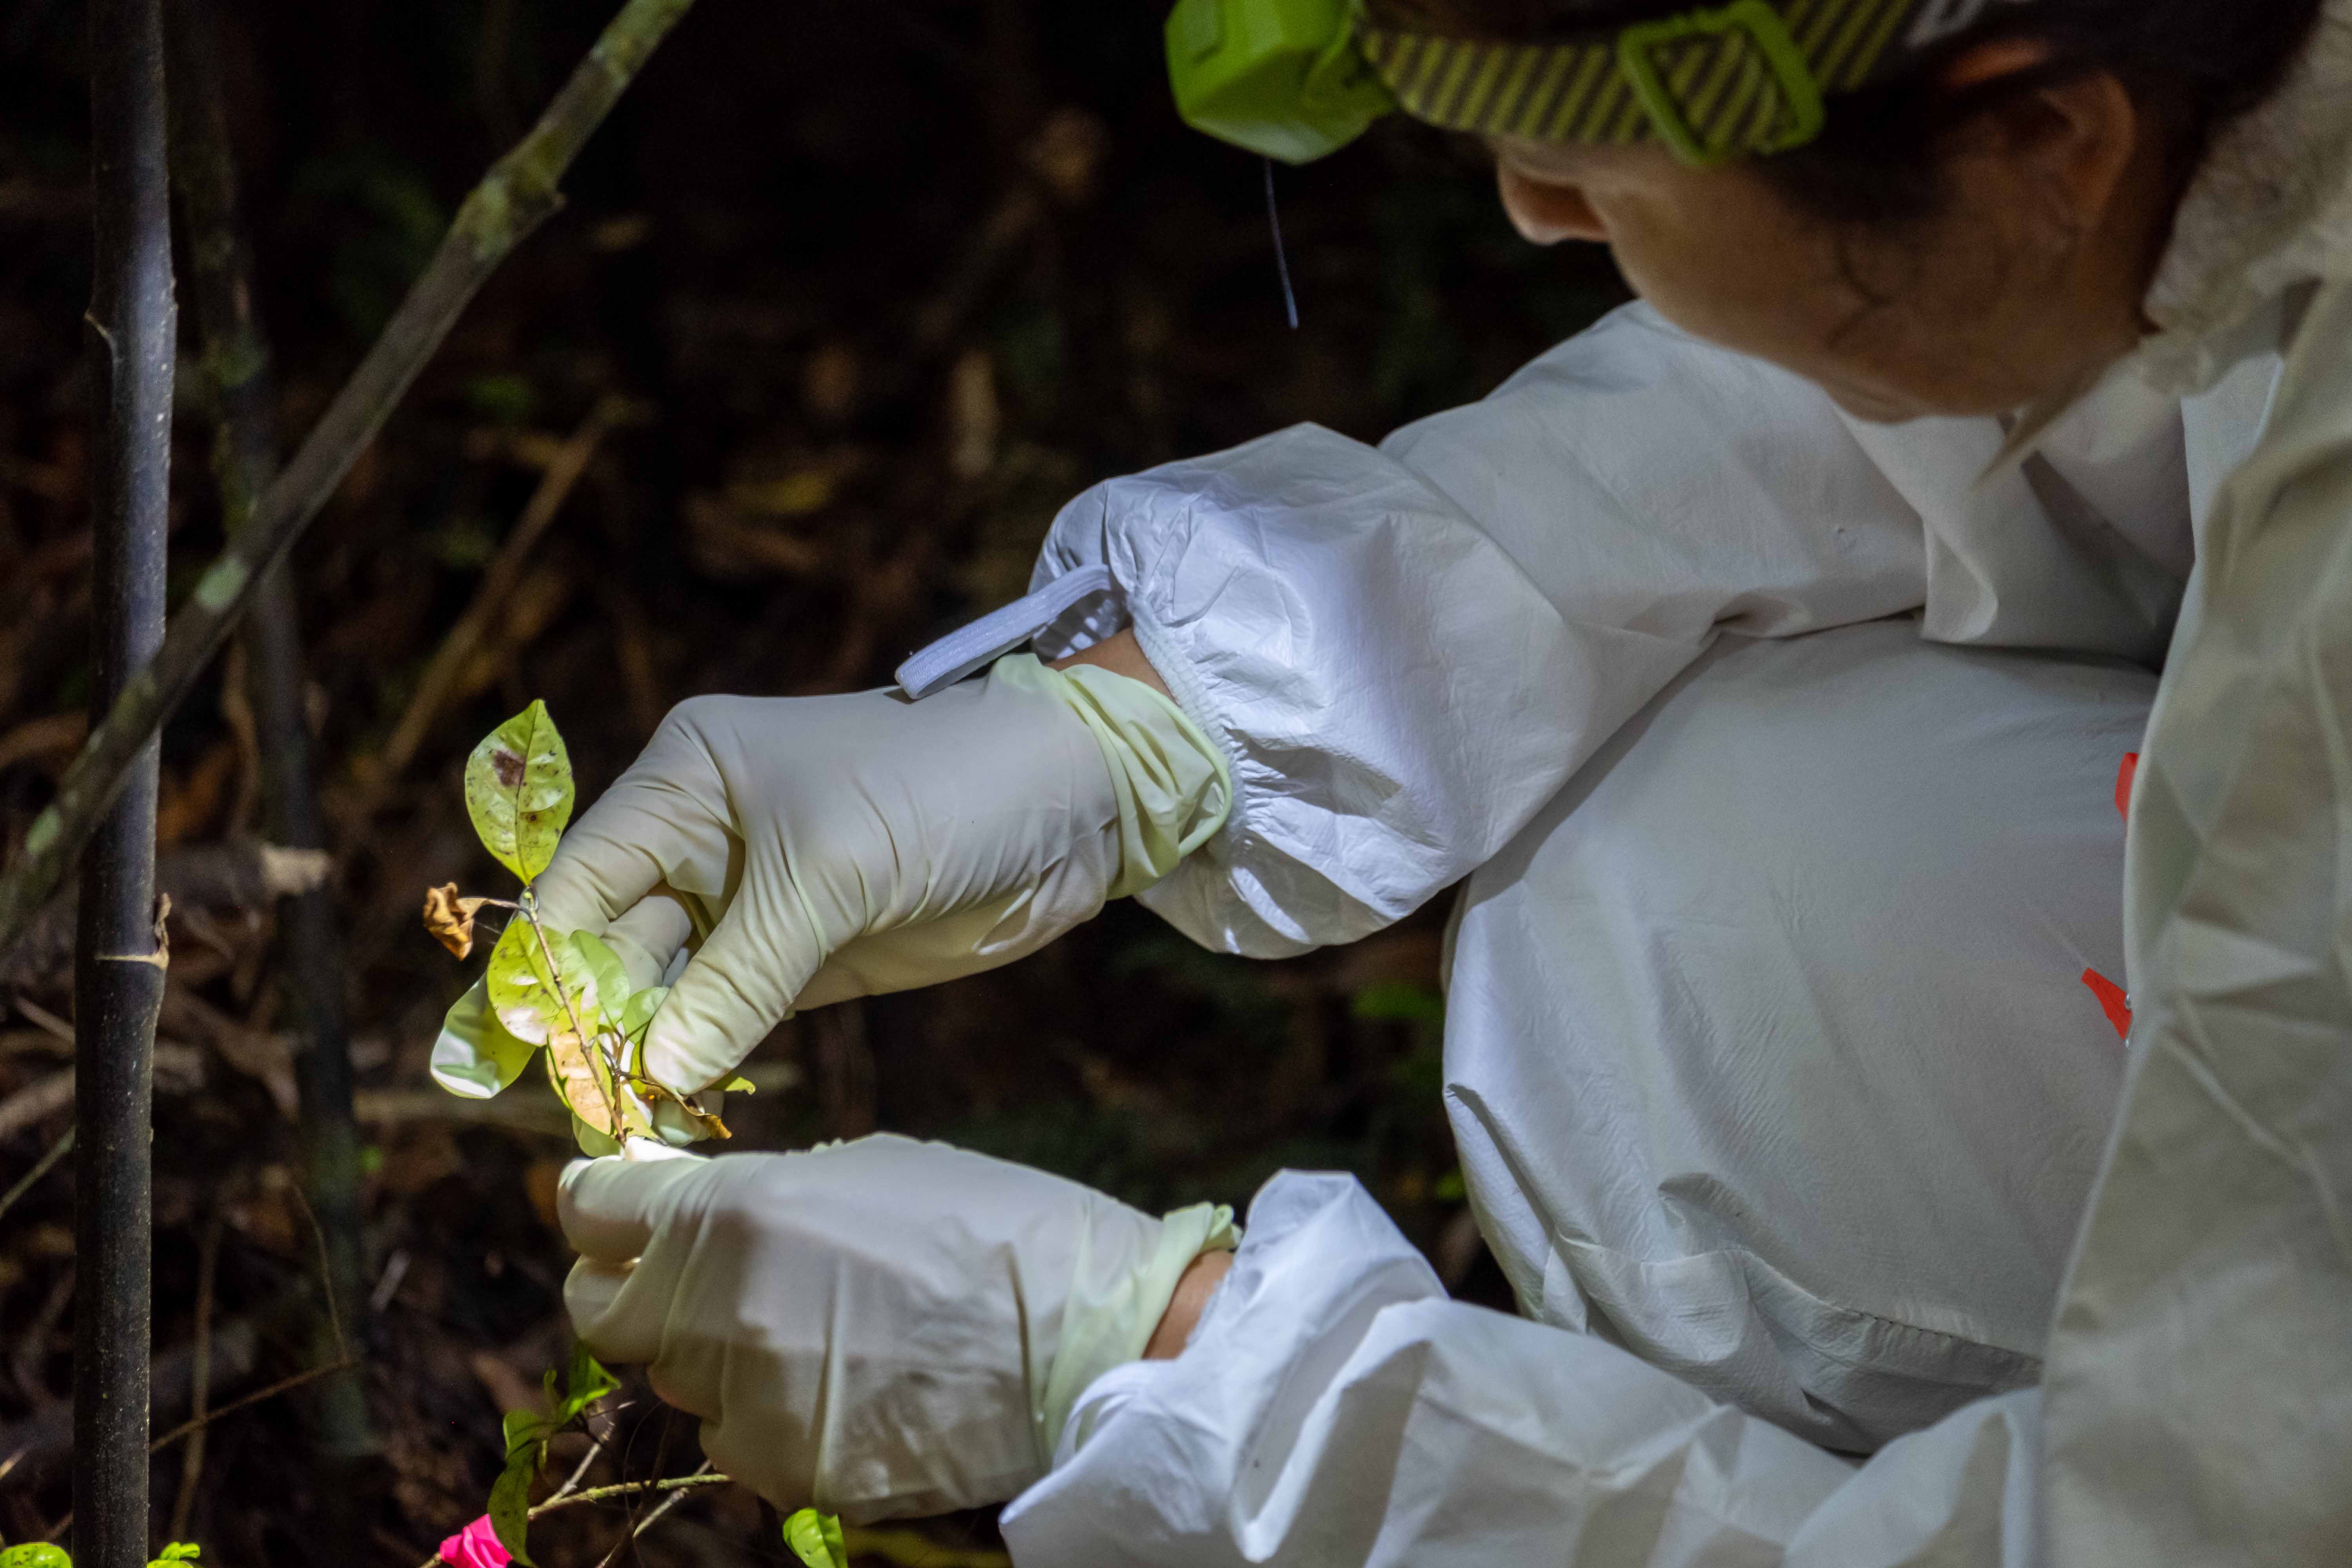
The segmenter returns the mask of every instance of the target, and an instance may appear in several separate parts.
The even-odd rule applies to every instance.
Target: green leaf
[[[528,1045],[545,1046],[559,1035],[581,1031],[592,1037],[603,1025],[595,977],[574,945],[556,935],[542,942],[529,918],[519,914],[505,929],[492,952],[486,977],[488,998],[498,1020],[510,1035]],[[547,965],[551,954],[559,967],[552,974]]]
[[[813,1508],[803,1508],[784,1520],[783,1530],[785,1543],[808,1568],[848,1568],[848,1560],[839,1517],[820,1512]]]
[[[756,1085],[747,1079],[739,1075],[730,1079],[719,1087],[723,1091],[748,1094],[756,1094]]]
[[[485,848],[528,884],[550,864],[574,803],[572,774],[567,750],[542,702],[535,700],[523,712],[506,721],[480,742],[468,758],[465,776],[465,795],[469,816]]]
[[[574,946],[582,962],[595,980],[601,1010],[608,1020],[625,1019],[626,1005],[633,994],[620,956],[600,937],[585,931],[573,931],[567,940]]]
[[[150,1564],[150,1568],[157,1568],[157,1564],[195,1561],[200,1558],[201,1549],[198,1544],[191,1542],[171,1542],[164,1547],[160,1556]]]
[[[515,1037],[499,1021],[488,1001],[486,984],[477,980],[446,1012],[441,1032],[432,1048],[429,1069],[434,1080],[447,1091],[466,1098],[488,1099],[511,1083],[529,1064],[536,1047]]]
[[[558,1425],[569,1423],[597,1400],[619,1388],[619,1380],[599,1363],[583,1342],[574,1341],[566,1371],[564,1393],[554,1407],[554,1418]]]
[[[72,1568],[71,1557],[64,1549],[47,1542],[33,1542],[0,1549],[0,1568]]]
[[[530,1411],[519,1410],[506,1413],[502,1419],[502,1427],[508,1459],[510,1464],[520,1456],[528,1456],[534,1472],[542,1458],[545,1442],[560,1424]]]
[[[572,1118],[573,1136],[583,1154],[591,1159],[594,1159],[622,1153],[623,1146],[611,1133],[591,1126],[575,1113]]]
[[[642,1072],[641,1058],[646,1034],[655,1015],[669,993],[669,987],[655,986],[633,993],[621,1010],[618,1027],[631,1048],[627,1058],[633,1071]]]
[[[538,1469],[536,1447],[527,1447],[519,1452],[510,1450],[507,1464],[490,1490],[487,1511],[496,1536],[515,1561],[528,1568],[536,1568],[526,1549],[530,1488]]]

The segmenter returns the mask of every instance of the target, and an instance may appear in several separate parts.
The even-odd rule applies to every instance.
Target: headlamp
[[[1991,0],[1742,0],[1531,41],[1501,41],[1409,33],[1370,26],[1357,0],[1179,0],[1165,27],[1168,62],[1180,113],[1197,129],[1269,157],[1302,163],[1346,145],[1382,114],[1397,110],[1448,130],[1602,146],[1657,141],[1692,165],[1785,151],[1813,140],[1824,121],[1824,98],[1885,79],[1973,22]]]

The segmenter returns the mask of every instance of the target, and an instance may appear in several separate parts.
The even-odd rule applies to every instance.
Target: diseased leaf
[[[480,897],[459,897],[456,882],[426,889],[422,920],[427,931],[459,960],[468,957],[473,944],[475,915],[487,900]]]
[[[532,1045],[546,1045],[559,1033],[593,1035],[601,1026],[600,1000],[594,976],[572,944],[560,936],[542,937],[529,918],[520,915],[507,925],[492,952],[486,978],[489,1001],[498,1019],[515,1038]],[[551,955],[559,967],[551,973],[547,964]]]
[[[511,921],[493,951],[486,978],[489,1000],[499,1023],[518,1039],[546,1047],[549,1080],[572,1110],[593,1128],[619,1136],[609,1070],[593,1041],[604,1026],[595,978],[577,946],[562,935],[542,937],[527,916]],[[547,966],[551,955],[560,966],[551,973]]]
[[[785,1543],[807,1568],[848,1568],[848,1558],[839,1517],[820,1512],[813,1508],[803,1508],[787,1518],[782,1527]]]
[[[567,1030],[551,1037],[547,1048],[546,1063],[551,1084],[574,1114],[593,1128],[616,1139],[621,1136],[625,1126],[617,1121],[609,1076],[598,1053]]]
[[[0,1568],[72,1568],[71,1558],[63,1548],[46,1542],[31,1542],[0,1549]]]
[[[487,736],[468,757],[465,777],[465,796],[470,818],[486,849],[528,884],[550,864],[574,803],[572,774],[566,748],[541,700],[537,700]]]

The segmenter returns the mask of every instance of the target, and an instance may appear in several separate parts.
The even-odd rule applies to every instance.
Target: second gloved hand
[[[651,1025],[644,1068],[670,1089],[691,1092],[722,1079],[791,1009],[953,978],[1016,959],[1161,876],[1222,824],[1232,791],[1222,753],[1172,703],[1143,683],[1097,668],[1049,669],[1026,654],[1002,658],[989,674],[913,703],[892,689],[797,699],[697,698],[674,710],[639,759],[571,829],[536,892],[550,924],[606,936],[643,985],[655,982],[697,930],[704,938]]]
[[[656,1393],[701,1419],[704,1451],[723,1470],[786,1510],[811,1504],[860,1522],[1007,1500],[1044,1474],[1072,1405],[1097,1375],[1140,1355],[1188,1265],[1203,1251],[1235,1244],[1229,1211],[1202,1205],[1158,1220],[1063,1178],[939,1144],[882,1135],[802,1153],[581,1162],[564,1173],[559,1207],[567,1236],[583,1256],[566,1284],[565,1300],[579,1335],[602,1358],[646,1363]]]

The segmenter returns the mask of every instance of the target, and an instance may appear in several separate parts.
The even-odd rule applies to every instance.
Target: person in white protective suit
[[[1208,947],[1268,956],[1362,937],[1466,877],[1450,941],[1445,1090],[1474,1209],[1519,1300],[1519,1317],[1459,1304],[1351,1180],[1285,1173],[1249,1208],[1148,1216],[1055,1176],[887,1136],[795,1154],[584,1162],[562,1188],[579,1332],[701,1420],[710,1458],[775,1501],[870,1519],[995,1501],[1021,1565],[2323,1563],[2352,1557],[2352,0],[1757,0],[1678,17],[1642,0],[1371,0],[1355,46],[1407,111],[1489,138],[1507,209],[1531,239],[1606,239],[1644,300],[1541,357],[1488,398],[1364,445],[1308,426],[1094,488],[1055,520],[1030,595],[909,661],[896,689],[815,699],[691,700],[577,826],[539,887],[550,920],[608,933],[639,978],[674,976],[645,1065],[681,1091],[717,1083],[788,1012],[1006,963],[1130,893]],[[436,1050],[444,1082],[483,1093],[517,1065],[460,1026]]]

